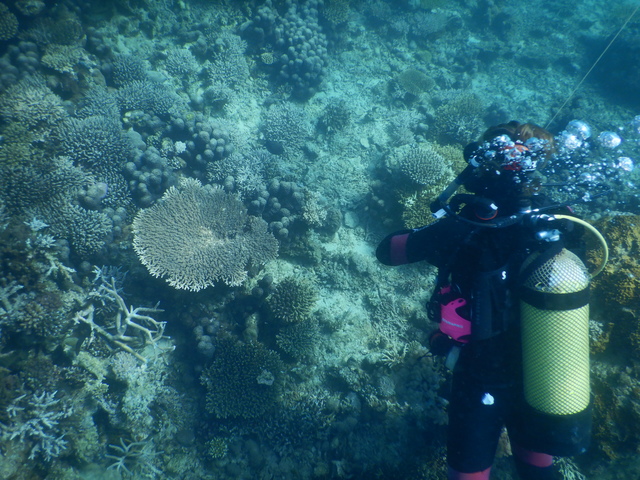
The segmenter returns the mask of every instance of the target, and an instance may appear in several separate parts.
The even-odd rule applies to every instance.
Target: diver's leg
[[[503,391],[488,389],[465,377],[464,373],[456,372],[453,379],[452,392],[448,410],[449,416],[447,451],[449,470],[448,479],[453,480],[488,480],[495,453],[503,424]]]
[[[553,457],[550,455],[529,450],[514,444],[512,446],[515,462],[517,472],[522,480],[553,480],[558,479],[557,471],[553,464]]]

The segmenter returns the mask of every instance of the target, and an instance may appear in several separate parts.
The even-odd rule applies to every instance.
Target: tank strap
[[[572,310],[583,307],[589,303],[590,291],[588,287],[580,291],[567,293],[556,293],[542,292],[523,287],[520,292],[520,299],[532,306],[542,310]]]

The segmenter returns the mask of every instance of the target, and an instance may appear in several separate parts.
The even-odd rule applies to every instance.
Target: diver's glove
[[[466,343],[455,340],[440,330],[436,330],[430,335],[429,340],[430,350],[433,355],[446,357],[445,364],[448,369],[453,370],[457,361],[462,348]]]
[[[447,356],[453,347],[460,344],[444,333],[440,330],[436,330],[431,334],[429,338],[429,342],[430,350],[433,355],[442,356]]]

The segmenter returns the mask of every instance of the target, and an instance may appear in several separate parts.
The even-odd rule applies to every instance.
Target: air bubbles
[[[586,122],[579,120],[572,120],[567,124],[566,131],[570,134],[574,135],[581,140],[587,140],[591,135],[591,128]]]
[[[580,136],[577,135],[568,131],[563,131],[560,136],[560,142],[563,147],[568,150],[574,150],[580,147],[583,142]]]
[[[637,115],[632,119],[631,124],[636,133],[640,134],[640,115]]]
[[[618,168],[627,172],[631,172],[634,168],[634,163],[632,159],[628,157],[621,156],[620,158],[619,156],[615,165]]]
[[[491,145],[492,147],[496,147],[501,148],[511,146],[511,147],[515,145],[513,141],[508,135],[504,134],[496,137],[492,140]]]
[[[594,172],[584,172],[579,175],[578,179],[580,183],[584,183],[591,184],[595,183],[598,181],[599,177],[598,175],[593,173]]]
[[[606,148],[616,148],[621,144],[622,140],[620,136],[616,133],[611,131],[603,131],[598,137],[599,142]]]
[[[548,145],[548,141],[541,139],[537,137],[532,137],[525,141],[525,145],[533,154],[543,152]]]

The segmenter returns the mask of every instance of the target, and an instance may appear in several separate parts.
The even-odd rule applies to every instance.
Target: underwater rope
[[[544,129],[548,129],[550,125],[560,113],[593,70],[620,34],[635,15],[640,8],[640,3],[631,13],[620,28],[601,53],[573,90],[572,90],[563,103],[546,125]]]

